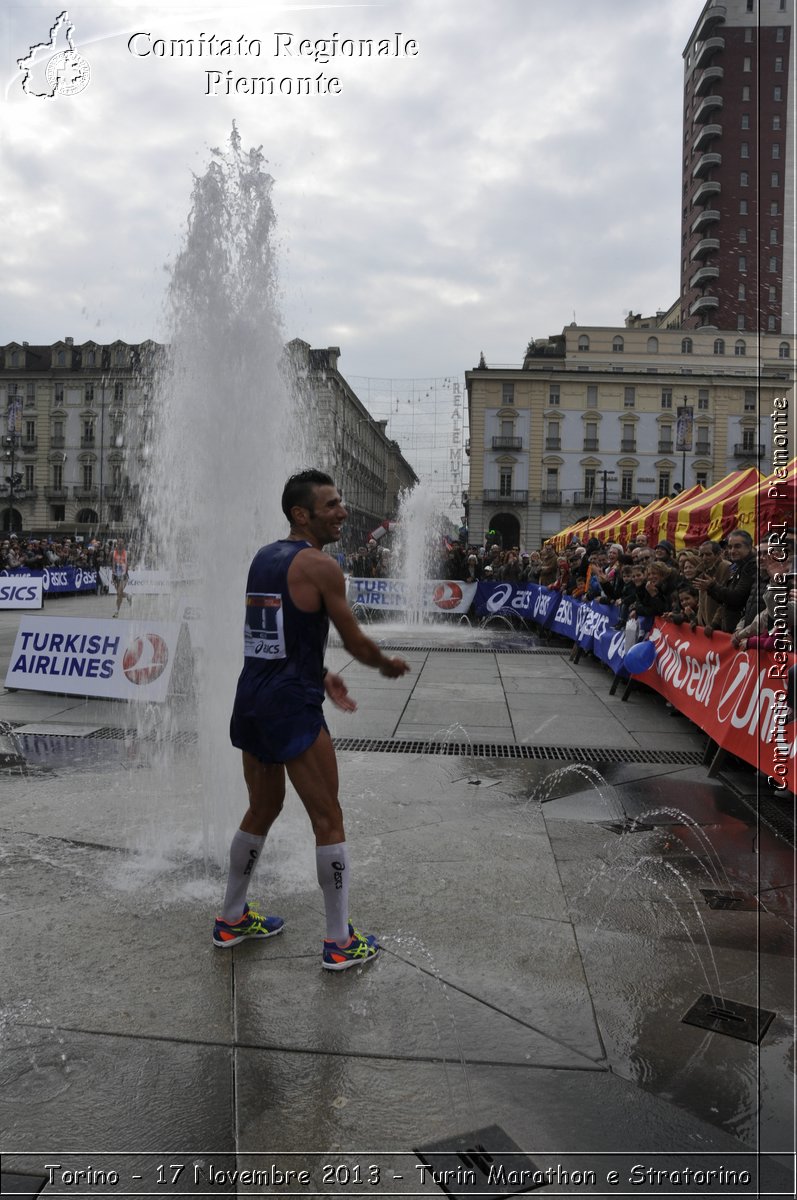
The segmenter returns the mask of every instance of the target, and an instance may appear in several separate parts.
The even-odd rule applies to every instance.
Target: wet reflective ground
[[[507,761],[473,755],[340,753],[341,784],[353,864],[352,918],[380,935],[385,950],[376,964],[332,977],[319,969],[322,911],[307,820],[291,792],[252,885],[252,899],[287,918],[283,937],[221,953],[209,938],[225,872],[204,831],[207,784],[194,742],[52,735],[40,730],[17,735],[31,767],[0,779],[0,891],[8,975],[0,1015],[0,1117],[6,1168],[31,1166],[21,1151],[65,1152],[83,1144],[124,1153],[127,1172],[150,1169],[143,1149],[201,1148],[244,1167],[265,1153],[300,1156],[374,1148],[382,1153],[380,1194],[441,1194],[436,1183],[417,1179],[413,1147],[496,1123],[539,1165],[628,1170],[627,1153],[657,1165],[753,1162],[758,1151],[788,1154],[793,1140],[794,882],[792,846],[758,819],[755,807],[697,765]],[[463,708],[474,712],[491,739],[527,737],[552,714],[568,711],[603,725],[603,745],[618,747],[612,731],[622,723],[631,744],[683,745],[684,730],[641,697],[614,705],[603,673],[560,657],[492,651],[469,654],[417,650],[408,682],[375,681],[339,656],[361,705],[355,718],[331,717],[333,734],[401,736],[410,728],[463,738]],[[687,1024],[681,1019],[704,994],[775,1013],[759,1044]],[[545,731],[556,746],[577,731],[559,715]]]

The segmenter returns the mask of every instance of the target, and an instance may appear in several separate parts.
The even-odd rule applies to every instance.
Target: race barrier
[[[25,579],[41,580],[42,591],[46,595],[84,593],[96,592],[99,582],[98,570],[69,566],[68,567],[50,568],[38,571],[22,568],[10,571],[6,570],[0,572],[0,579]]]
[[[28,576],[18,578],[0,577],[0,609],[26,609],[30,608],[41,609],[43,602],[43,590],[41,578],[35,578]]]
[[[5,680],[6,688],[42,691],[82,696],[158,702],[167,699],[170,678],[176,655],[180,626],[179,622],[143,621],[134,622],[105,619],[29,617],[22,615]]]
[[[734,646],[729,634],[717,633],[710,639],[700,632],[657,619],[650,637],[656,648],[654,664],[638,678],[660,693],[722,748],[756,767],[782,787],[795,791],[795,755],[797,751],[793,724],[788,724],[787,674],[797,661],[797,655],[787,651],[743,650]]]
[[[351,604],[383,611],[398,612],[419,609],[424,612],[432,613],[436,611],[457,614],[467,613],[476,594],[477,584],[448,580],[425,580],[421,584],[410,587],[406,581],[381,578],[367,578],[347,577],[347,598]]]
[[[125,589],[126,593],[132,597],[139,595],[156,595],[169,594],[172,589],[172,582],[170,573],[162,570],[146,569],[133,569],[128,574]],[[110,567],[100,567],[99,572],[100,582],[109,590],[113,590],[112,572]]]
[[[641,633],[648,632],[657,652],[652,667],[634,678],[656,690],[722,748],[767,774],[779,786],[795,791],[795,725],[787,723],[787,675],[797,662],[797,654],[786,651],[742,650],[734,647],[729,634],[717,633],[709,640],[703,632],[659,619],[639,621]],[[626,630],[617,628],[618,609],[567,596],[537,584],[479,583],[477,590],[474,611],[481,617],[499,615],[521,617],[574,642],[583,651],[589,651],[625,679]]]

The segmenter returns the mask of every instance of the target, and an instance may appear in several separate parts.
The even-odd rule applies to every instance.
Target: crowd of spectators
[[[794,528],[756,546],[747,530],[735,529],[722,541],[709,540],[678,552],[667,539],[650,546],[648,537],[641,532],[627,545],[590,538],[583,544],[576,538],[559,553],[549,541],[538,550],[522,551],[517,547],[455,545],[449,549],[437,577],[469,582],[482,581],[522,583],[532,582],[583,600],[592,600],[616,608],[616,628],[623,628],[628,621],[660,616],[679,624],[686,622],[711,637],[716,630],[730,633],[737,645],[772,645],[776,616],[780,616],[778,631],[797,647],[795,632],[796,573]]]
[[[89,570],[108,564],[113,543],[103,543],[96,539],[82,542],[72,538],[54,539],[40,539],[33,537],[20,537],[13,533],[9,536],[3,536],[0,542],[0,570],[6,571],[23,570],[40,570],[70,566]]]

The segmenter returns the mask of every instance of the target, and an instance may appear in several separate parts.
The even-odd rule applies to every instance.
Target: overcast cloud
[[[0,186],[5,194],[4,281],[0,303],[1,341],[164,340],[163,300],[169,266],[182,242],[194,174],[206,170],[210,148],[225,143],[235,119],[245,148],[262,145],[274,183],[284,336],[342,348],[341,370],[365,390],[364,378],[387,380],[461,378],[483,350],[489,363],[519,364],[529,338],[557,332],[575,316],[580,323],[621,324],[628,310],[649,312],[668,307],[678,293],[682,52],[703,0],[392,0],[376,4],[141,4],[112,1],[69,6],[75,48],[91,66],[90,84],[77,94],[44,99],[23,93],[17,59],[45,40],[61,8],[57,3],[4,5],[2,12],[3,134]],[[312,59],[273,56],[276,30],[302,37],[414,38],[417,57]],[[231,70],[234,75],[339,76],[341,94],[314,96],[206,95],[206,70]],[[136,57],[127,48],[136,31],[163,39],[199,37],[262,39],[262,57]],[[371,388],[375,416],[396,412],[388,383]],[[52,50],[40,52],[39,79]]]

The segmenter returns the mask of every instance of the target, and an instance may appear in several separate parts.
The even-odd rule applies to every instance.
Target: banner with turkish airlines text
[[[159,702],[165,700],[176,652],[180,626],[178,622],[140,621],[106,619],[25,617],[21,618],[5,681],[5,687],[74,695]]]
[[[476,592],[477,584],[446,580],[426,580],[417,585],[410,586],[407,581],[378,578],[361,578],[349,577],[347,583],[347,594],[350,604],[364,607],[397,612],[419,610],[428,613],[439,612],[466,613],[470,607]]]

